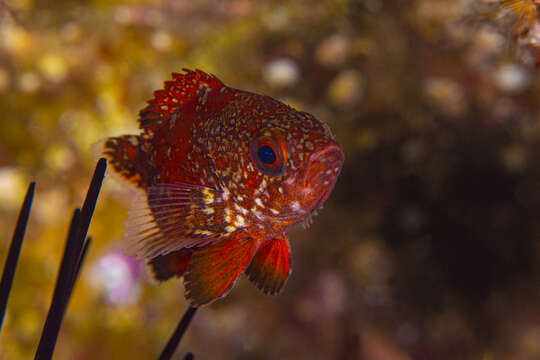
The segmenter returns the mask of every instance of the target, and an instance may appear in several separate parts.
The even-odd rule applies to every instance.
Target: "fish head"
[[[234,199],[239,208],[249,211],[254,217],[256,221],[272,223],[274,228],[284,228],[292,224],[301,222],[325,202],[332,190],[343,165],[344,157],[342,149],[334,139],[327,125],[308,113],[298,111],[272,98],[240,91],[235,97],[234,107],[226,108],[219,118],[219,132],[214,131],[212,141],[214,145],[209,153],[215,161],[219,182]],[[240,111],[237,104],[242,104]]]
[[[344,155],[340,146],[333,137],[327,125],[307,113],[295,111],[294,117],[288,117],[288,127],[284,129],[275,128],[264,131],[262,136],[257,139],[252,147],[252,158],[259,170],[265,172],[264,167],[260,164],[268,149],[260,146],[263,142],[275,144],[273,148],[283,160],[280,173],[275,182],[271,181],[267,192],[274,195],[269,196],[267,202],[270,208],[277,210],[276,217],[291,221],[295,223],[303,220],[324,204],[334,187],[343,165]]]

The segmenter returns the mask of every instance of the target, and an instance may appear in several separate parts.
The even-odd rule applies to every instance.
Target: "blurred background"
[[[311,228],[291,231],[294,270],[282,295],[267,298],[243,278],[229,296],[198,312],[177,354],[178,360],[189,350],[199,359],[356,359],[381,360],[432,359],[540,359],[540,72],[539,68],[540,22],[535,1],[417,0],[301,0],[295,1],[245,0],[85,1],[1,0],[0,11],[0,265],[4,260],[24,192],[30,180],[37,181],[36,197],[0,341],[0,359],[30,359],[34,354],[50,301],[72,209],[82,203],[96,160],[91,145],[105,137],[137,132],[137,114],[156,89],[183,67],[196,68],[215,74],[230,86],[270,95],[328,122],[346,154],[346,163],[335,190]],[[68,309],[56,350],[57,359],[156,359],[186,307],[180,280],[154,286],[142,265],[122,254],[122,233],[130,198],[123,184],[107,177],[89,232],[95,239]]]

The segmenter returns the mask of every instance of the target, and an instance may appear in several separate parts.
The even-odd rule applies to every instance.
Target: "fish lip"
[[[304,179],[305,186],[319,192],[318,197],[312,208],[315,209],[319,208],[327,199],[335,186],[338,177],[343,167],[344,155],[340,145],[334,144],[314,154],[310,158],[310,162],[311,166],[309,166]],[[313,171],[309,171],[312,166]]]
[[[328,154],[333,153],[337,153],[339,162],[342,164],[344,159],[344,154],[341,148],[337,143],[332,143],[334,144],[327,145],[325,148],[314,153],[310,156],[309,161],[312,162],[320,161],[324,156],[328,156]]]
[[[328,197],[330,195],[330,191],[324,191],[320,196],[310,212],[311,213],[315,211],[321,207],[324,202]]]
[[[321,176],[320,171],[315,171],[313,174],[311,170],[317,163],[325,163],[324,168],[331,170],[338,168],[337,172],[334,172],[332,182],[331,188],[332,188],[342,168],[344,160],[344,154],[341,148],[337,143],[333,143],[318,151],[312,154],[309,159],[308,165],[303,176],[302,182],[305,187],[307,187],[311,184],[317,183],[314,179]]]
[[[335,179],[334,182],[331,187],[322,191],[319,197],[313,206],[310,211],[306,212],[307,213],[312,213],[321,208],[326,200],[327,200],[331,193],[335,184]]]
[[[281,221],[293,223],[299,223],[303,221],[321,207],[331,194],[343,165],[344,158],[344,154],[340,146],[336,142],[332,142],[322,149],[312,154],[309,158],[307,167],[303,169],[297,169],[292,176],[285,180],[283,185],[291,188],[291,192],[297,194],[295,200],[301,205],[296,209],[290,209],[279,214],[273,214],[267,213],[261,214],[266,220]],[[313,173],[310,173],[310,166],[320,162],[325,163],[323,168],[324,172],[317,170]],[[332,174],[325,174],[327,170],[331,170]],[[328,181],[328,185],[323,185],[323,181]],[[328,164],[324,159],[329,159]],[[300,186],[300,191],[296,186]],[[317,194],[312,193],[317,191]]]

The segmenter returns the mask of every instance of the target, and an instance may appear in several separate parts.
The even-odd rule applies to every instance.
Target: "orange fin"
[[[137,156],[140,142],[140,137],[135,135],[127,135],[119,137],[107,138],[103,144],[103,153],[108,160],[113,169],[124,179],[134,184],[139,187],[143,187],[143,170],[137,160]]]
[[[161,281],[167,280],[173,276],[181,277],[186,270],[190,262],[192,254],[192,249],[183,249],[168,254],[159,256],[150,260],[148,263],[156,280]]]
[[[226,239],[218,243],[194,250],[192,260],[184,276],[184,282],[186,291],[185,296],[188,301],[194,306],[198,306],[210,303],[226,295],[231,289],[238,278],[244,271],[250,262],[257,248],[256,242],[249,238],[244,240],[230,239]]]
[[[258,249],[249,266],[246,270],[246,274],[253,283],[266,294],[278,294],[283,288],[292,270],[290,257],[291,251],[289,240],[284,233],[272,239],[265,241]]]
[[[165,82],[164,89],[155,91],[153,99],[149,101],[146,107],[139,113],[139,121],[140,127],[144,130],[147,135],[153,136],[162,126],[173,127],[178,113],[182,116],[193,113],[198,104],[205,106],[211,92],[218,92],[221,88],[225,86],[219,79],[212,75],[207,74],[200,70],[193,70],[183,69],[184,73],[172,73],[173,80]]]
[[[216,242],[247,226],[243,221],[239,222],[236,218],[232,218],[233,213],[231,204],[225,200],[221,191],[203,186],[180,183],[174,184],[159,184],[148,188],[145,194],[139,195],[129,212],[124,235],[130,244],[131,252],[142,258],[152,258],[185,248],[199,247]]]

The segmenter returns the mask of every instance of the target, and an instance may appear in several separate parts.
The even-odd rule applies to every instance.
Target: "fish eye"
[[[270,165],[274,163],[277,159],[277,156],[275,152],[271,147],[267,145],[264,145],[258,148],[257,154],[261,162],[265,164]]]
[[[258,169],[266,175],[271,176],[282,176],[285,170],[285,160],[286,153],[278,137],[268,136],[261,136],[254,141],[251,148],[252,159]]]

